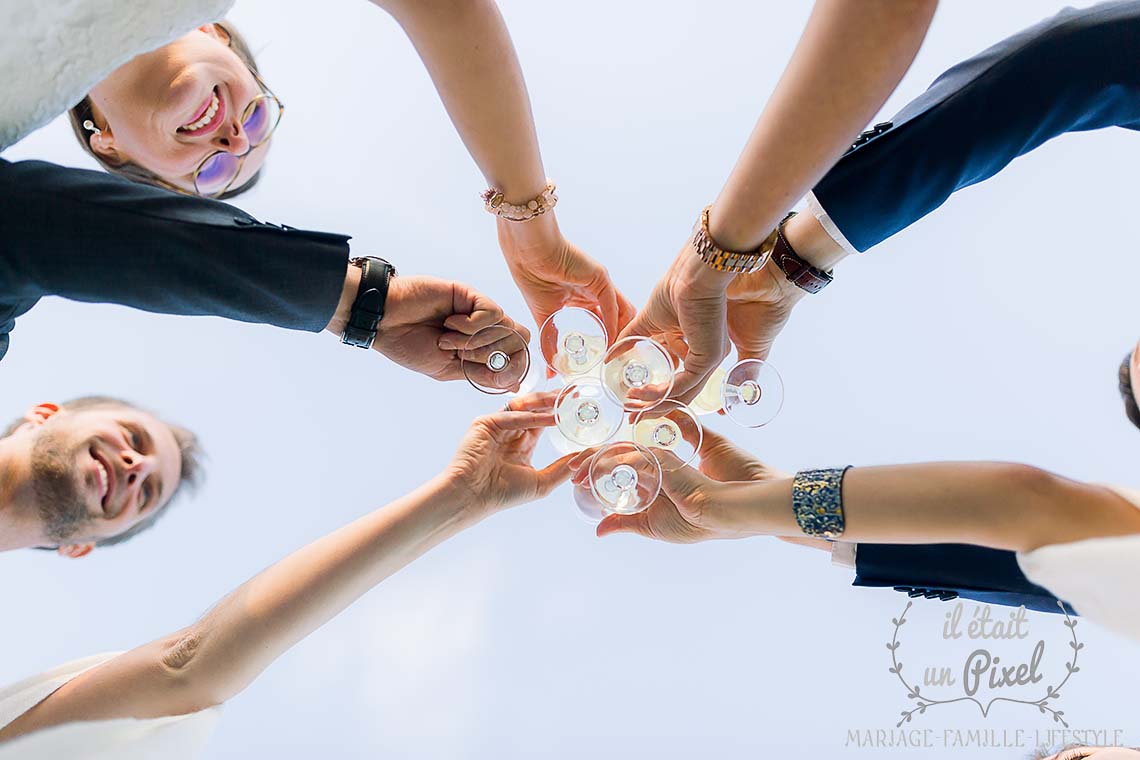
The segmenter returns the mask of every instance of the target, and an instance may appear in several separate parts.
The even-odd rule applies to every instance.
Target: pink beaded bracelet
[[[557,204],[558,198],[555,192],[556,188],[554,183],[548,179],[545,189],[536,197],[523,205],[516,205],[505,202],[503,192],[492,187],[485,191],[481,196],[488,212],[507,221],[520,222],[531,220],[545,213]]]

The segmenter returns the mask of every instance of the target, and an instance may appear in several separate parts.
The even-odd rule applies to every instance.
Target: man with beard
[[[194,435],[128,403],[108,397],[85,397],[58,404],[46,403],[35,406],[6,430],[0,441],[0,551],[24,548],[49,548],[71,558],[83,557],[95,548],[123,542],[153,525],[184,485],[195,486],[200,473],[198,443]]]

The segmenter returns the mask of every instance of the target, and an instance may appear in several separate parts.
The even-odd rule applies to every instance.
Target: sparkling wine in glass
[[[672,390],[674,377],[674,364],[668,352],[658,342],[643,336],[629,336],[614,343],[606,353],[602,363],[602,380],[604,388],[613,400],[627,411],[636,412],[651,408],[666,398]]]
[[[659,456],[662,468],[668,473],[691,463],[697,457],[703,438],[703,427],[697,416],[688,406],[671,399],[666,399],[655,406],[637,413],[633,419],[633,441],[655,452],[666,451],[675,456],[680,463]]]
[[[698,414],[707,414],[722,411],[732,420],[742,426],[755,428],[765,425],[777,416],[783,404],[784,388],[780,375],[770,363],[757,359],[746,359],[727,367],[721,367],[714,371],[702,391],[690,404],[691,409]]]
[[[564,307],[550,316],[541,327],[539,333],[539,344],[547,366],[561,377],[570,378],[590,373],[601,361],[605,354],[608,337],[605,327],[599,318],[588,310],[576,307]]]
[[[625,420],[624,411],[607,396],[600,383],[592,378],[584,377],[573,381],[564,387],[556,399],[554,410],[557,429],[566,440],[581,447],[589,447],[601,445],[615,436],[622,427]]]

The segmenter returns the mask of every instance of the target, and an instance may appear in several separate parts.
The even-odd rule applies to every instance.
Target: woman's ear
[[[231,42],[231,37],[227,30],[219,24],[211,23],[199,27],[198,30],[216,39],[229,46]]]
[[[95,545],[91,542],[80,544],[69,544],[58,547],[57,551],[60,556],[65,556],[73,559],[77,559],[85,556],[92,552]]]
[[[90,147],[93,152],[113,165],[120,165],[123,161],[122,157],[118,152],[115,146],[114,136],[108,124],[105,128],[100,130],[90,135],[89,142]]]

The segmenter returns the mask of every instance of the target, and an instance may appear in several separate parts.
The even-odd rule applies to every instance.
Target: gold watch
[[[709,220],[711,205],[705,207],[694,229],[691,244],[696,254],[705,264],[718,271],[732,273],[750,273],[759,270],[767,261],[777,240],[778,230],[774,230],[755,250],[744,252],[733,252],[722,249],[713,239],[709,231]]]

